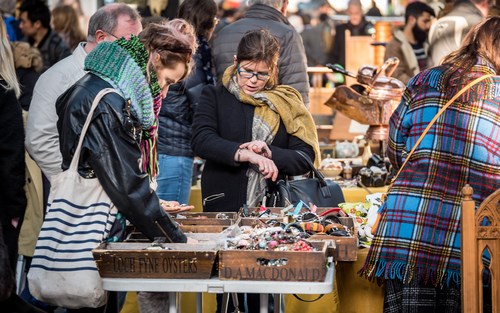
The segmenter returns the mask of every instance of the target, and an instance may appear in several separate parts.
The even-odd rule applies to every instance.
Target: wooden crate
[[[187,218],[174,218],[174,220],[180,224],[185,225],[210,225],[215,226],[219,225],[224,226],[229,226],[235,223],[237,216],[236,212],[206,212],[202,213],[187,213],[179,214]],[[220,214],[223,214],[228,217],[223,219],[216,217]]]
[[[333,236],[325,234],[317,234],[310,237],[309,240],[332,241],[335,243],[329,246],[327,251],[329,256],[332,256],[335,261],[357,261],[358,240],[357,229],[354,222],[354,218],[350,217],[339,217],[342,224],[350,228],[352,232],[352,236],[347,237],[343,236]]]
[[[187,233],[219,233],[223,231],[230,226],[228,224],[227,226],[221,225],[179,225],[180,229],[184,232]]]
[[[146,250],[152,243],[103,243],[92,251],[100,276],[110,278],[150,278],[189,279],[207,279],[211,277],[215,269],[214,265],[217,254],[217,249],[215,245],[197,244],[165,243],[161,245],[172,250]]]
[[[310,281],[321,282],[325,280],[327,260],[327,243],[319,241],[310,243],[320,251],[311,251],[307,252],[297,251],[277,251],[255,250],[219,250],[219,278],[223,280],[262,280],[285,281]],[[262,265],[263,262],[271,260],[286,260],[286,264],[280,266]]]

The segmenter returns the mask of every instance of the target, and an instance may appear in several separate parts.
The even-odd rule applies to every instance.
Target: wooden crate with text
[[[219,278],[225,280],[262,280],[285,281],[298,281],[321,282],[325,281],[327,261],[327,242],[310,242],[318,251],[279,251],[257,250],[219,250]]]
[[[181,279],[207,279],[211,277],[215,270],[215,262],[217,254],[217,247],[213,244],[196,244],[164,243],[160,244],[123,242],[121,243],[103,243],[92,251],[100,276],[104,278],[158,278]]]

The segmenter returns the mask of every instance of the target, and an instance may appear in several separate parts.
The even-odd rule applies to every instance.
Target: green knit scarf
[[[85,60],[85,69],[111,84],[124,98],[130,101],[131,105],[131,112],[140,122],[142,127],[141,148],[143,163],[143,170],[153,178],[157,175],[158,166],[156,148],[156,144],[158,125],[158,116],[161,106],[160,88],[158,84],[156,73],[150,70],[149,83],[147,77],[147,69],[149,57],[149,53],[138,37],[133,35],[129,38],[123,38],[119,39],[114,42],[102,42],[94,49],[88,55]]]

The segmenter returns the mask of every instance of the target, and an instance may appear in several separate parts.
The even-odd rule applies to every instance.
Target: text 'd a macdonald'
[[[268,280],[291,281],[321,281],[324,277],[322,271],[317,268],[297,268],[275,267],[243,267],[233,268],[225,267],[220,269],[220,276],[227,279],[244,280]]]
[[[143,257],[114,257],[112,260],[112,269],[114,273],[166,273],[170,274],[187,273],[198,273],[198,263],[196,258],[165,258]]]

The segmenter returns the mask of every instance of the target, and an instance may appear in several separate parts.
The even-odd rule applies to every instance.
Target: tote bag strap
[[[77,146],[69,168],[68,170],[74,171],[76,172],[83,142],[86,133],[90,124],[94,112],[101,99],[107,94],[113,92],[118,94],[117,90],[110,88],[105,88],[98,93],[94,99],[86,120],[83,126]]]
[[[464,87],[447,102],[437,113],[434,117],[429,123],[407,156],[403,164],[400,168],[397,173],[392,180],[391,184],[389,190],[392,186],[392,185],[397,178],[400,174],[412,155],[418,147],[425,136],[437,120],[442,114],[456,99],[473,86],[481,81],[490,77],[495,76],[494,74],[489,74],[480,77],[474,80]]]

